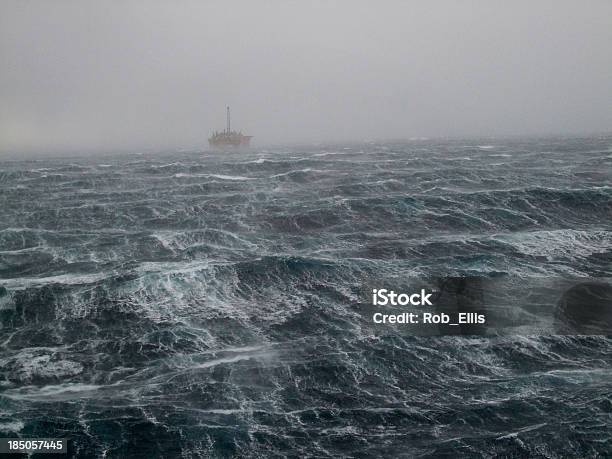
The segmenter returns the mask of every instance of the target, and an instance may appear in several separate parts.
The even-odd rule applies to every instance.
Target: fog
[[[612,128],[612,4],[609,0],[449,1],[336,0],[322,1],[157,1],[147,0],[99,1],[2,1],[0,8],[0,153],[186,148],[205,148],[210,131],[224,129],[226,104],[232,107],[233,127],[254,136],[254,144],[451,136],[487,136],[609,132]]]

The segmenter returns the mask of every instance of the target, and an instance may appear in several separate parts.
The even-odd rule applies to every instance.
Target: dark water
[[[612,338],[600,336],[527,335],[419,337],[371,331],[356,310],[364,277],[513,276],[519,279],[612,276],[612,136],[583,139],[487,140],[322,146],[222,154],[172,153],[0,162],[0,437],[69,437],[75,455],[101,457],[317,456],[390,457],[612,457]]]

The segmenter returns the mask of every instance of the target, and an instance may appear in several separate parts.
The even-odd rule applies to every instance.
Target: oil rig
[[[227,120],[226,129],[221,132],[215,131],[208,140],[210,147],[220,148],[229,147],[246,147],[250,145],[250,141],[253,136],[245,136],[239,131],[231,131],[230,107],[227,105]]]

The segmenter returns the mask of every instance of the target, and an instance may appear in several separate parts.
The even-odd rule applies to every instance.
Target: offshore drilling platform
[[[248,146],[250,145],[250,141],[253,136],[246,136],[239,132],[231,130],[230,108],[228,105],[227,110],[227,118],[226,129],[221,132],[215,131],[208,140],[210,148],[211,147],[219,148]]]

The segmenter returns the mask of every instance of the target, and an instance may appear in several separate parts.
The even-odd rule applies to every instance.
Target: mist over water
[[[485,337],[419,337],[372,329],[360,311],[363,280],[455,275],[547,281],[557,277],[610,278],[612,271],[612,190],[610,183],[612,136],[593,138],[385,143],[372,143],[214,153],[135,154],[89,158],[7,161],[1,162],[0,295],[0,433],[4,436],[69,437],[77,454],[96,456],[271,456],[443,456],[466,450],[479,457],[500,454],[590,457],[610,452],[610,386],[612,341],[604,336],[560,336],[542,332],[529,298],[510,302],[518,316],[527,317],[517,335]],[[538,309],[552,312],[563,291],[553,292]]]
[[[113,3],[60,1],[53,2],[5,0],[0,5],[0,154],[89,153],[203,148],[211,131],[223,129],[226,104],[232,107],[235,128],[255,137],[254,144],[325,141],[354,141],[423,137],[558,134],[610,132],[612,124],[612,26],[612,2],[593,0],[586,5],[572,0],[512,1],[386,1],[384,5],[358,0],[284,2],[280,1],[184,1],[179,5],[172,2],[130,0]]]

